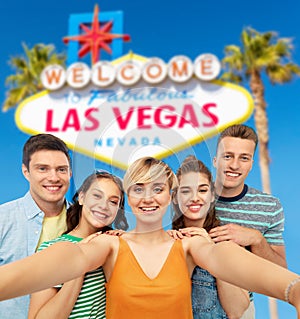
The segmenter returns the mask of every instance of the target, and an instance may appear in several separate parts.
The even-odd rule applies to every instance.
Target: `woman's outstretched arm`
[[[216,277],[228,282],[234,285],[239,286],[245,289],[273,297],[282,300],[286,299],[285,293],[288,286],[292,281],[299,277],[299,275],[273,263],[257,256],[251,253],[231,242],[224,242],[216,244],[210,244],[198,236],[187,239],[190,243],[188,245],[190,254],[197,265],[206,269]],[[300,283],[298,283],[291,288],[289,296],[290,303],[294,305],[298,312],[298,318],[300,319]]]
[[[224,281],[217,279],[216,281],[219,299],[222,306],[226,313],[229,318],[240,318],[249,306],[250,301],[248,292],[240,287],[232,285]],[[183,239],[185,236],[189,237],[196,236],[200,236],[204,238],[209,242],[213,243],[212,239],[204,228],[201,228],[192,226],[184,228],[179,231],[171,230],[168,232],[171,237]],[[199,298],[203,298],[200,295]],[[234,302],[231,301],[234,300]]]
[[[42,290],[73,279],[78,277],[104,264],[105,261],[110,252],[112,246],[111,243],[114,239],[114,236],[104,235],[100,235],[88,243],[78,244],[67,242],[63,242],[57,243],[46,249],[33,255],[6,265],[0,266],[0,300],[8,299]]]

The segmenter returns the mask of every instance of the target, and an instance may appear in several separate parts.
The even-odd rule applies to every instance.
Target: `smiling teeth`
[[[226,175],[229,176],[233,177],[237,177],[240,175],[237,173],[233,173],[227,172]]]
[[[108,218],[109,216],[105,214],[97,212],[94,212],[94,214],[96,217],[104,219],[104,218]]]
[[[51,191],[55,191],[56,190],[60,188],[57,186],[46,186],[47,189]]]
[[[155,207],[145,207],[141,208],[143,211],[153,211],[157,208]]]

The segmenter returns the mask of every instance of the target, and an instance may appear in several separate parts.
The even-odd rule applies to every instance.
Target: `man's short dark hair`
[[[38,151],[43,150],[47,150],[60,151],[64,153],[68,159],[70,165],[71,167],[71,160],[68,148],[64,141],[57,137],[51,134],[45,134],[38,134],[30,137],[24,145],[23,150],[23,155],[22,162],[29,170],[29,163],[31,159],[32,154],[33,154]]]

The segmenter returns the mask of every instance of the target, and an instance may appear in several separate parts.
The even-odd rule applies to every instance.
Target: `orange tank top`
[[[191,292],[191,283],[182,245],[180,240],[175,241],[162,268],[159,273],[154,279],[150,279],[144,272],[135,257],[126,241],[119,237],[119,250],[116,262],[110,279],[106,285],[106,319],[152,319],[156,318],[167,319],[192,319]]]

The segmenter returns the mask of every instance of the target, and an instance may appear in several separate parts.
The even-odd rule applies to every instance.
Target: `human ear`
[[[210,193],[212,194],[210,203],[214,203],[215,201],[215,192],[213,191]]]
[[[178,194],[173,194],[172,197],[172,201],[174,204],[178,204],[177,195]]]
[[[216,157],[216,155],[213,159],[213,165],[216,169],[216,159],[217,161]]]
[[[249,171],[249,173],[252,169],[254,162],[253,158],[251,161],[251,165]]]
[[[81,207],[83,204],[84,197],[84,193],[82,192],[80,192],[78,196],[78,202]]]
[[[177,189],[174,189],[172,193],[171,198],[173,204],[178,204],[177,196],[178,192],[177,194]]]
[[[29,173],[29,169],[24,165],[26,164],[22,164],[22,172],[25,178],[29,181],[29,175],[28,177]]]

